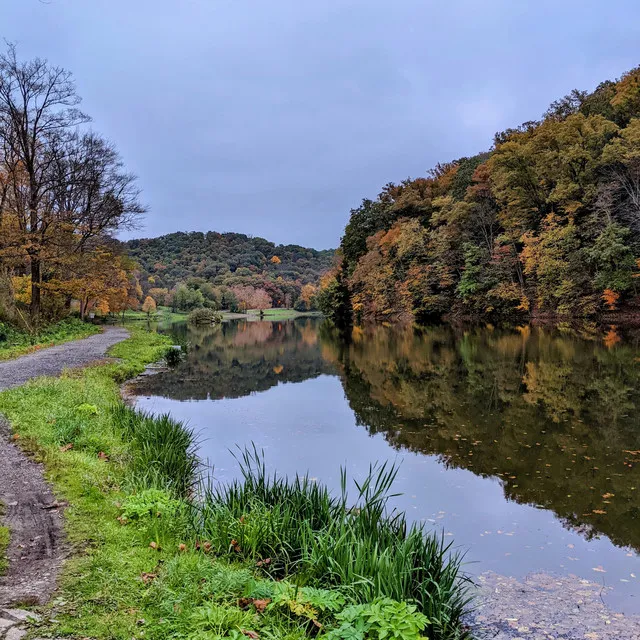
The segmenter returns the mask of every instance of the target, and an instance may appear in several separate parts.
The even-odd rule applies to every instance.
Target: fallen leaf
[[[255,607],[257,612],[259,613],[263,613],[268,605],[270,604],[271,600],[272,599],[255,599],[253,600],[253,604]]]

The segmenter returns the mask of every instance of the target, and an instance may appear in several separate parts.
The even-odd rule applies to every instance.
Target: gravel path
[[[63,558],[63,506],[56,501],[50,486],[44,479],[43,468],[12,443],[10,426],[0,415],[0,502],[5,509],[4,523],[12,533],[8,551],[9,569],[0,579],[0,640],[18,640],[26,634],[24,623],[28,614],[22,610],[13,608],[17,605],[32,605],[46,602],[55,588],[56,580]],[[101,333],[82,340],[70,342],[9,361],[0,363],[0,390],[18,386],[35,377],[59,375],[65,369],[86,365],[104,358],[108,349],[129,336],[125,329],[109,327]]]
[[[106,327],[103,332],[84,339],[65,343],[57,346],[41,350],[19,358],[0,363],[0,390],[22,385],[31,379],[41,376],[58,376],[64,369],[87,365],[104,357],[110,347],[126,339],[129,335],[125,328],[113,327]]]

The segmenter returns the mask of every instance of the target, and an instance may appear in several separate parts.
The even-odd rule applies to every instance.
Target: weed
[[[8,566],[8,563],[6,555],[10,540],[10,530],[6,527],[0,525],[0,576],[4,574]]]

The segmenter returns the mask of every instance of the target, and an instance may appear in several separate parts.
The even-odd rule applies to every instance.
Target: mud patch
[[[10,543],[7,551],[8,567],[6,572],[0,579],[0,606],[15,604],[39,604],[47,601],[55,587],[57,577],[63,558],[63,532],[62,509],[56,502],[51,489],[44,479],[42,466],[29,458],[10,441],[11,433],[8,423],[0,416],[0,494],[4,507],[3,524],[11,530]]]
[[[478,578],[478,606],[468,622],[477,638],[496,640],[640,640],[640,616],[628,616],[613,612],[605,606],[601,596],[607,587],[573,576],[561,577],[543,573],[531,574],[522,580],[487,572]]]

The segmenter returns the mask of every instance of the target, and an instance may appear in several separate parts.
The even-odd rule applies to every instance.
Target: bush
[[[188,317],[188,322],[192,324],[216,324],[221,322],[223,318],[221,314],[212,309],[206,308],[198,308],[191,311]]]
[[[173,346],[168,348],[164,356],[164,361],[168,367],[175,367],[183,361],[184,357],[184,352],[182,346]]]

